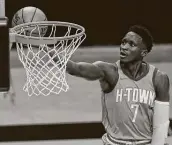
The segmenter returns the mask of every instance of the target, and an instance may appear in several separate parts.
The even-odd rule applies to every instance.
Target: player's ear
[[[148,50],[147,49],[144,49],[143,51],[142,49],[141,56],[144,57],[148,54]]]

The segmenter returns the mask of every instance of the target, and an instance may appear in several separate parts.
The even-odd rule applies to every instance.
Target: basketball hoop
[[[16,44],[18,56],[24,67],[26,72],[27,80],[23,88],[23,90],[27,92],[29,96],[36,95],[43,95],[47,96],[51,93],[59,94],[62,91],[66,92],[69,88],[69,87],[66,81],[66,74],[65,76],[66,69],[66,65],[71,56],[84,40],[86,37],[85,30],[82,26],[75,24],[66,22],[50,21],[45,21],[41,22],[32,22],[23,24],[16,26],[10,30],[10,43],[15,42]],[[44,33],[46,28],[46,34],[42,36],[42,31]],[[56,58],[57,62],[54,62],[54,58]]]

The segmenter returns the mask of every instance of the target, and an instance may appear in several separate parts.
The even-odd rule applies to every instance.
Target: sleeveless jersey
[[[106,131],[108,134],[116,139],[123,140],[151,140],[152,135],[153,131],[153,109],[155,97],[155,92],[153,82],[152,80],[154,72],[155,67],[151,65],[149,65],[149,71],[146,76],[145,76],[141,79],[137,81],[135,81],[126,76],[121,69],[120,65],[120,61],[117,61],[117,64],[119,77],[115,87],[110,93],[102,93],[102,122],[104,126]]]

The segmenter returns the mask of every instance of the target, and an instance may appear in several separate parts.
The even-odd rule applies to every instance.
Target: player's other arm
[[[159,71],[158,70],[155,76],[154,82],[156,94],[155,104],[154,107],[153,124],[153,132],[152,141],[151,145],[164,145],[165,141],[166,137],[167,138],[169,123],[169,101],[170,95],[169,93],[170,85],[168,76],[164,73]]]

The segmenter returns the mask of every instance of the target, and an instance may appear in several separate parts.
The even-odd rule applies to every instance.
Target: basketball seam
[[[22,10],[22,17],[23,23],[25,23],[24,16],[23,17],[24,13],[23,15],[24,11],[24,7]]]
[[[31,22],[32,22],[36,13],[37,9],[38,8],[36,8],[32,17]]]
[[[14,20],[13,18],[12,23],[13,21],[16,26],[17,24]]]

